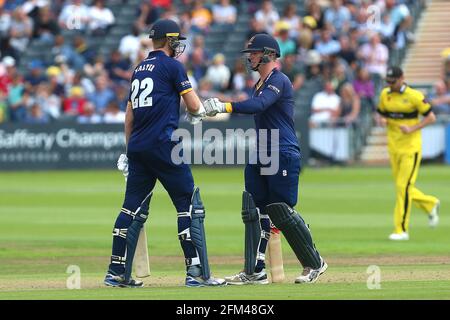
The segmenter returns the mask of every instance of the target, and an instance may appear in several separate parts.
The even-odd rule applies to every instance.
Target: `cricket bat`
[[[271,235],[268,244],[268,249],[269,259],[271,278],[273,283],[280,283],[284,281],[285,277],[282,254],[281,239],[281,233],[279,229],[272,225],[271,228]]]
[[[141,278],[148,277],[150,274],[149,256],[148,254],[147,237],[146,233],[145,226],[143,226],[140,231],[140,232],[135,253],[134,261],[134,269],[136,277]]]

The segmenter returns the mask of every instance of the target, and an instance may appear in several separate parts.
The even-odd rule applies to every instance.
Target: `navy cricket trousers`
[[[183,163],[178,165],[171,162],[171,152],[176,143],[171,142],[167,142],[148,150],[137,152],[128,152],[127,155],[129,163],[129,173],[127,181],[126,192],[123,207],[134,212],[140,205],[145,196],[149,194],[154,187],[157,179],[159,180],[168,193],[178,213],[179,212],[188,212],[194,187],[193,177],[190,169],[188,165]]]
[[[261,164],[248,164],[245,169],[245,188],[247,192],[251,193],[257,207],[264,211],[264,207],[272,203],[283,202],[287,204],[292,208],[296,205],[298,196],[298,185],[300,169],[300,153],[291,151],[285,152],[280,150],[279,159],[279,169],[277,173],[273,175],[261,175]]]

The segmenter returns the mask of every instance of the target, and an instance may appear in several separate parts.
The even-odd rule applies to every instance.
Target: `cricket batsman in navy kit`
[[[187,39],[180,35],[180,28],[174,21],[165,19],[157,21],[152,27],[149,36],[152,40],[155,49],[135,68],[131,81],[131,88],[126,113],[125,130],[127,153],[119,158],[119,165],[128,173],[125,197],[122,208],[116,220],[113,231],[113,241],[111,261],[104,282],[107,286],[120,287],[143,287],[143,282],[131,278],[132,264],[140,231],[148,216],[152,192],[157,178],[168,192],[178,214],[178,235],[185,259],[187,273],[185,283],[187,287],[214,286],[226,284],[223,279],[211,278],[208,261],[205,234],[203,225],[205,212],[199,193],[199,189],[195,187],[191,171],[187,164],[174,164],[171,158],[171,152],[176,143],[171,141],[171,134],[178,128],[180,101],[181,96],[187,107],[188,117],[191,123],[198,123],[206,113],[200,100],[192,88],[182,64],[175,59],[184,51],[185,45],[180,41]]]
[[[294,127],[294,105],[292,84],[286,75],[276,69],[276,60],[280,55],[280,49],[278,43],[272,36],[265,34],[258,34],[249,40],[247,48],[241,52],[248,55],[247,60],[252,70],[260,73],[260,78],[255,87],[251,98],[241,102],[222,102],[215,98],[208,99],[204,103],[207,116],[214,116],[218,113],[232,113],[253,114],[257,132],[264,128],[270,132],[278,129],[279,139],[275,144],[269,137],[265,146],[262,142],[259,133],[257,141],[258,161],[254,164],[247,164],[245,171],[245,189],[243,193],[242,210],[242,217],[245,227],[245,258],[244,270],[236,275],[224,278],[228,284],[268,284],[265,268],[265,253],[270,234],[270,221],[282,231],[290,246],[296,255],[303,268],[302,274],[296,278],[295,283],[313,283],[327,269],[327,265],[316,249],[308,226],[297,212],[293,209],[297,202],[299,172],[300,174],[300,150]],[[263,173],[264,165],[260,158],[261,152],[279,152],[279,168],[275,174],[269,175]]]

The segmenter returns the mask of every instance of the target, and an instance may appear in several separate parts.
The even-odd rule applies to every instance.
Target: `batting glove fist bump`
[[[210,98],[206,100],[205,99],[204,106],[206,111],[206,115],[212,117],[216,115],[218,113],[225,113],[227,112],[226,103],[221,102],[218,98]]]
[[[125,177],[125,179],[128,175],[128,159],[126,154],[121,154],[117,162],[117,166],[118,170],[122,171],[122,172]]]
[[[193,112],[189,112],[186,108],[186,120],[192,124],[193,125],[197,124],[202,121],[203,118],[206,117],[206,112],[205,107],[201,104],[198,111],[194,113]]]

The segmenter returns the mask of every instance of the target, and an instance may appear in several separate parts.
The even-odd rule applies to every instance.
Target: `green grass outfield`
[[[392,230],[394,198],[394,188],[389,168],[345,168],[307,169],[302,175],[300,181],[298,209],[311,226],[316,245],[329,265],[328,271],[314,285],[296,285],[292,282],[301,270],[286,242],[283,246],[286,275],[286,283],[260,286],[209,288],[184,288],[184,261],[177,237],[176,214],[165,191],[158,184],[152,201],[150,217],[146,225],[149,241],[152,276],[145,279],[146,287],[142,289],[121,289],[103,287],[102,282],[109,261],[112,227],[123,200],[124,180],[118,171],[77,171],[0,173],[0,299],[335,299],[450,299],[450,166],[422,166],[417,186],[423,191],[441,198],[441,223],[437,229],[429,229],[426,215],[413,207],[409,242],[391,242],[386,238]],[[207,210],[206,230],[211,264],[214,275],[223,276],[237,272],[242,268],[243,240],[244,230],[240,214],[243,173],[241,168],[195,168],[193,172]],[[66,289],[69,265],[77,265],[81,271],[81,290]],[[381,271],[381,288],[373,291],[367,288],[369,265],[377,265]]]

